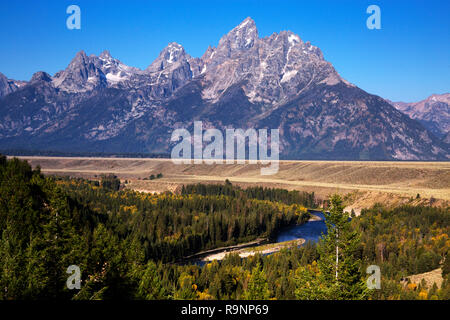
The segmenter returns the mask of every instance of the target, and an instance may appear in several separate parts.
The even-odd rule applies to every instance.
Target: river
[[[279,233],[274,243],[280,243],[293,240],[304,239],[305,241],[303,245],[310,241],[316,243],[322,235],[322,234],[326,234],[326,225],[324,221],[324,215],[321,211],[311,210],[309,212],[314,215],[321,219],[312,219],[301,225],[296,225],[284,228]],[[219,249],[219,251],[205,257],[194,259],[189,262],[201,266],[205,265],[207,259],[216,259],[221,260],[230,250],[229,248],[225,249],[225,247],[223,251]],[[263,255],[271,254],[272,253],[267,253]],[[233,251],[238,253],[240,251]]]
[[[320,217],[320,220],[311,220],[301,225],[297,225],[288,227],[283,230],[281,230],[275,241],[276,243],[298,239],[300,238],[305,239],[305,243],[309,241],[317,242],[323,233],[326,234],[327,229],[324,220],[324,214],[320,211],[310,210],[310,213],[316,216]]]

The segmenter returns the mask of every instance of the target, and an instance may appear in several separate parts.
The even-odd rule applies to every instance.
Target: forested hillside
[[[188,193],[177,195],[169,192],[157,195],[136,192],[129,190],[117,191],[109,186],[113,184],[108,177],[104,177],[100,187],[98,183],[80,179],[60,179],[56,180],[57,185],[79,203],[99,215],[106,214],[105,226],[121,239],[130,239],[138,241],[143,247],[146,259],[162,260],[164,262],[173,262],[179,259],[202,250],[249,241],[261,237],[274,238],[279,229],[290,224],[301,223],[308,219],[309,215],[305,207],[300,204],[286,204],[282,202],[263,200],[252,198],[230,186],[230,193],[225,195],[205,192],[205,195]],[[213,189],[217,186],[205,186],[206,190]]]
[[[307,208],[315,205],[314,194],[278,189],[251,188],[241,189],[227,182],[223,185],[189,185],[182,188],[180,194],[167,193],[155,195],[121,189],[120,180],[113,176],[103,176],[99,181],[43,176],[38,168],[33,170],[24,160],[0,158],[0,299],[273,299],[450,299],[449,252],[450,213],[448,208],[414,207],[407,206],[391,210],[378,206],[362,211],[361,215],[349,221],[342,211],[342,200],[337,196],[330,198],[330,213],[326,215],[329,233],[318,243],[282,251],[268,256],[257,255],[243,259],[236,255],[229,255],[222,262],[215,261],[202,266],[180,263],[183,257],[208,249],[250,241],[262,237],[272,240],[282,227],[308,220]],[[405,276],[432,270],[442,266],[444,278],[443,289],[404,285],[400,282]],[[380,290],[365,289],[365,267],[375,263],[381,267],[382,285]],[[81,268],[81,290],[70,290],[66,288],[67,268],[72,264]],[[335,276],[334,253],[338,235],[340,252],[339,276]]]

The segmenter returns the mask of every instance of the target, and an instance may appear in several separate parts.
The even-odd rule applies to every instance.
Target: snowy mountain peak
[[[255,22],[249,17],[242,22],[234,28],[227,34],[220,39],[218,47],[218,50],[222,52],[228,57],[236,51],[244,50],[253,47],[258,39],[258,31],[256,27]]]
[[[87,56],[84,51],[78,52],[64,71],[57,72],[52,79],[45,73],[37,73],[29,83],[23,85],[0,74],[0,147],[5,148],[49,148],[74,151],[139,152],[171,152],[170,134],[175,128],[188,127],[196,120],[201,120],[220,130],[231,127],[244,128],[280,128],[280,152],[283,157],[294,159],[336,159],[340,160],[381,159],[423,160],[449,159],[449,95],[435,95],[413,107],[421,123],[445,137],[440,140],[416,121],[409,118],[381,98],[367,93],[342,79],[330,63],[324,59],[320,49],[289,31],[282,31],[260,39],[255,23],[251,18],[247,18],[222,37],[217,47],[209,47],[201,58],[194,58],[188,55],[179,43],[170,42],[145,71],[125,65],[105,51],[100,54]]]
[[[170,64],[176,62],[180,57],[185,55],[184,48],[179,44],[175,42],[171,42],[167,47],[168,57],[166,57],[166,61]]]
[[[112,57],[109,51],[110,50],[104,50],[99,56],[100,59],[111,59]]]
[[[161,51],[159,55],[151,65],[147,69],[147,71],[152,72],[157,72],[162,71],[167,68],[179,61],[187,61],[190,57],[186,53],[183,47],[179,44],[175,42],[171,42]]]
[[[239,25],[234,28],[234,29],[238,29],[238,30],[246,28],[255,28],[256,30],[256,25],[254,21],[251,17],[248,17],[242,21]]]
[[[110,55],[109,51],[103,51],[98,58],[98,59],[94,59],[97,64],[98,60],[102,61],[99,66],[106,78],[109,85],[115,85],[119,83],[130,79],[132,75],[138,73],[140,70],[134,67],[127,66],[120,61],[114,58]]]
[[[66,69],[55,74],[52,80],[54,86],[65,91],[72,92],[82,92],[91,90],[97,87],[116,86],[125,81],[130,79],[132,75],[141,72],[136,68],[128,66],[116,59],[112,57],[109,51],[105,50],[98,56],[93,54],[89,56],[83,51],[78,52]]]
[[[300,37],[299,36],[294,34],[290,34],[288,37],[288,39],[289,43],[293,44],[300,43],[301,41]]]

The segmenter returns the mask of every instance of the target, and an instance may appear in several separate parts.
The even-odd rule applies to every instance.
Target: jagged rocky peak
[[[161,51],[159,55],[145,71],[145,74],[150,77],[149,83],[151,84],[153,97],[168,97],[179,88],[183,86],[195,76],[200,74],[203,67],[203,62],[198,58],[193,58],[185,52],[184,48],[179,44],[175,42],[171,42]]]
[[[138,68],[127,66],[117,59],[113,58],[108,50],[104,50],[98,57],[98,58],[94,56],[93,61],[99,65],[97,66],[101,69],[105,76],[109,85],[115,85],[130,79],[134,74],[142,72]]]
[[[82,50],[76,53],[76,54],[67,67],[61,74],[76,70],[83,70],[88,68],[92,61],[92,57],[88,57],[85,52]],[[85,76],[87,79],[87,73],[86,75],[83,71],[81,75],[84,79]],[[91,69],[94,66],[92,65]]]
[[[448,104],[450,103],[450,93],[446,93],[442,94],[433,94],[428,98],[426,99],[429,100],[431,102],[444,102]]]
[[[171,42],[161,51],[159,55],[151,65],[147,69],[147,71],[152,72],[156,72],[161,71],[167,68],[180,61],[184,62],[190,58],[186,53],[183,47],[179,44],[175,42]]]
[[[201,59],[206,61],[207,60],[211,59],[213,54],[214,54],[215,50],[215,48],[210,46],[208,46],[207,50],[205,52],[201,58]]]
[[[115,65],[116,66],[121,65],[125,66],[124,64],[117,59],[113,58],[109,51],[108,50],[104,50],[98,57],[98,59],[95,55],[91,55],[91,60],[95,62],[100,61],[103,67],[107,67],[111,65]],[[128,67],[131,68],[133,67]]]
[[[109,51],[110,50],[104,50],[99,56],[100,59],[108,60],[112,59],[112,57]]]
[[[138,68],[127,66],[117,59],[113,58],[109,51],[105,50],[98,56],[92,54],[88,57],[84,51],[79,51],[72,60],[66,69],[55,74],[53,80],[54,86],[63,90],[71,92],[79,92],[91,90],[97,87],[114,86],[120,85],[131,78],[134,74],[142,72]]]
[[[273,33],[271,37],[275,39],[279,39],[279,40],[284,42],[286,46],[300,45],[303,43],[302,39],[296,34],[290,31],[281,31],[278,33]]]
[[[51,82],[52,80],[51,76],[47,73],[43,71],[39,71],[39,72],[34,73],[30,81],[32,83],[40,81],[47,82]]]
[[[84,50],[79,50],[81,51],[77,52],[75,56],[70,63],[68,67],[78,67],[81,65],[83,65],[89,63],[89,58],[86,54]]]
[[[214,47],[208,46],[207,50],[205,52],[201,58],[201,59],[205,64],[209,64],[211,62],[215,55],[217,49]]]
[[[6,76],[1,73],[0,74],[0,97],[7,95],[15,91],[18,88],[14,85],[13,81],[9,80]]]
[[[406,103],[404,102],[389,102],[399,110],[407,115],[411,118],[417,120],[434,134],[438,137],[444,137],[450,130],[450,93],[446,93],[442,94],[433,94],[424,100],[417,102]]]
[[[0,98],[16,91],[20,88],[26,85],[29,82],[19,80],[9,79],[3,74],[0,71]]]
[[[93,60],[100,60],[102,65],[109,65],[113,64],[116,65],[121,64],[119,60],[113,58],[108,50],[104,50],[98,57],[98,59],[95,59],[95,56],[92,56]]]
[[[309,41],[305,42],[300,38],[300,36],[290,31],[282,31],[278,33],[273,33],[271,36],[263,38],[261,42],[262,42],[264,46],[270,48],[275,52],[278,50],[282,50],[286,58],[289,58],[290,54],[291,56],[296,59],[300,56],[304,57],[308,57],[311,59],[315,59],[324,60],[323,55],[321,51],[318,47],[313,46]]]
[[[249,17],[242,22],[228,33],[220,39],[219,44],[217,50],[227,57],[233,54],[234,52],[244,50],[253,47],[258,39],[258,31],[255,24],[254,20]]]
[[[202,74],[205,73],[208,69],[208,67],[211,63],[216,51],[216,48],[209,46],[205,52],[202,56],[202,57],[198,59],[199,63],[198,65],[201,66],[200,73],[198,74]],[[197,75],[196,73],[195,76]]]
[[[80,92],[90,90],[99,86],[106,86],[106,79],[99,65],[96,61],[97,57],[93,56],[88,57],[82,49],[74,57],[66,69],[55,74],[53,78],[53,82],[54,86],[66,91],[73,92]]]
[[[170,132],[182,124],[187,125],[199,119],[220,130],[230,127],[280,128],[280,152],[283,157],[302,159],[400,159],[405,160],[450,159],[448,95],[442,96],[435,95],[409,108],[422,117],[416,119],[445,136],[439,139],[416,121],[409,118],[378,97],[369,94],[343,80],[330,63],[324,59],[321,50],[292,32],[282,31],[260,39],[255,23],[250,17],[223,36],[217,47],[209,47],[201,58],[194,58],[188,55],[180,44],[171,42],[145,71],[125,65],[105,51],[98,56],[79,51],[64,71],[57,72],[49,83],[49,76],[43,73],[36,74],[28,85],[37,90],[18,90],[12,99],[3,96],[23,84],[0,75],[0,110],[5,110],[0,117],[0,148],[25,148],[32,144],[38,148],[48,148],[49,143],[55,148],[85,151],[100,149],[112,152],[170,152]],[[52,90],[51,86],[55,86],[68,94],[60,94],[60,90]],[[118,90],[102,90],[106,87],[113,87]]]
[[[204,63],[205,77],[211,85],[203,90],[203,98],[213,101],[217,101],[227,89],[238,84],[252,103],[272,104],[276,102],[283,102],[293,98],[307,86],[311,86],[322,82],[331,85],[337,84],[342,80],[334,69],[331,64],[324,60],[322,53],[319,48],[314,46],[309,42],[305,42],[296,34],[290,31],[282,31],[263,38],[259,38],[255,23],[251,18],[247,18],[220,40],[217,49],[209,48],[202,57]]]

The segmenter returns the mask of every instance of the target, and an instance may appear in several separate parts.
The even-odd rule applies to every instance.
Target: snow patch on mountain
[[[283,74],[281,81],[280,81],[281,83],[290,81],[297,73],[299,71],[295,70],[291,70]]]

